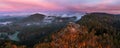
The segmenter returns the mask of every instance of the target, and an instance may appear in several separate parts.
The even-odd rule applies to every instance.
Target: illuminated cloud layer
[[[71,10],[75,11],[90,12],[102,12],[113,13],[117,13],[115,14],[120,13],[120,7],[119,3],[120,5],[120,0],[0,0],[0,12],[32,12],[45,11],[49,10],[50,11],[67,11],[65,10],[69,11],[67,10],[73,11]]]

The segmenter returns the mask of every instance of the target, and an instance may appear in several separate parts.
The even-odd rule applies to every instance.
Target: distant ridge
[[[31,15],[24,19],[22,20],[24,21],[28,21],[26,22],[31,21],[40,21],[44,19],[45,17],[45,15],[37,13],[32,15]]]

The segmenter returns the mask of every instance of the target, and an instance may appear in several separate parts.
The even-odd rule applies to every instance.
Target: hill
[[[112,41],[106,33],[104,36],[99,36],[95,35],[95,30],[93,30],[89,33],[87,28],[85,26],[81,26],[78,24],[73,23],[69,23],[66,27],[55,33],[50,37],[52,37],[52,41],[49,43],[40,43],[35,45],[34,47],[37,48],[50,48],[48,47],[57,48],[91,48],[89,47],[94,48],[108,48],[112,47],[112,42],[110,41]]]
[[[120,44],[120,17],[117,15],[110,14],[104,13],[89,13],[91,14],[87,14],[81,18],[81,19],[76,22],[70,22],[66,24],[68,25],[62,25],[60,28],[58,23],[57,25],[54,24],[50,24],[53,26],[49,26],[46,28],[47,27],[43,28],[37,28],[36,30],[36,26],[28,28],[27,28],[21,31],[25,34],[22,34],[20,35],[22,40],[23,40],[24,45],[23,43],[22,45],[16,43],[6,42],[10,44],[5,44],[5,48],[6,46],[13,47],[13,45],[20,48],[21,46],[25,48],[120,48],[119,44]],[[25,44],[28,43],[32,43],[33,47],[30,45]],[[43,32],[40,32],[40,30],[43,30]],[[29,32],[30,36],[28,34]],[[38,35],[41,34],[41,36]],[[37,36],[32,36],[35,35]],[[45,31],[47,32],[44,32]]]
[[[104,34],[108,34],[111,39],[113,40],[114,46],[115,48],[119,48],[120,46],[119,47],[120,41],[120,36],[119,38],[120,34],[120,16],[112,15],[114,14],[100,13],[90,13],[92,14],[88,14],[82,17],[82,19],[77,22],[78,24],[82,25],[87,26],[87,27],[89,30],[90,33],[93,29],[97,32],[95,34],[99,36],[103,36]]]
[[[42,21],[45,17],[45,15],[36,13],[36,14],[31,15],[27,17],[22,20],[24,22],[35,22]]]
[[[119,43],[120,39],[119,41],[120,37],[119,39],[120,33],[120,27],[119,29],[120,23],[119,25],[120,21],[119,23],[120,19],[119,16],[113,15],[114,14],[100,13],[92,13],[88,14],[82,17],[78,22],[74,23],[70,23],[65,27],[63,28],[59,31],[51,35],[53,36],[51,36],[52,38],[51,42],[45,43],[41,43],[37,44],[34,46],[35,48],[44,47],[60,48],[71,48],[69,47],[76,48],[74,47],[79,48],[119,48],[120,46],[119,47],[120,41]]]

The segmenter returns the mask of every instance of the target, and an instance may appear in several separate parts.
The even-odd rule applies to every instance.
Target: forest
[[[32,41],[28,41],[29,43],[35,43],[31,45],[31,44],[29,44],[25,40],[24,43],[16,42],[16,41],[11,41],[11,40],[0,40],[0,48],[120,48],[119,44],[120,45],[120,15],[108,14],[107,13],[89,13],[83,16],[82,16],[82,18],[76,22],[70,22],[65,25],[64,27],[63,25],[61,27],[57,27],[55,26],[56,24],[55,25],[54,24],[52,26],[46,27],[45,28],[37,28],[37,26],[36,27],[34,26],[34,27],[31,27],[23,30],[23,31],[27,31],[27,32],[34,32],[35,31],[36,33],[35,34],[40,34],[38,33],[39,31],[41,29],[41,30],[46,30],[47,32],[46,32],[48,34],[42,35],[42,37],[38,35],[38,36],[36,37],[37,39],[34,39],[32,40],[32,38],[30,37],[31,39],[30,40],[32,40]],[[41,38],[38,39],[37,37],[41,37]],[[52,31],[52,32],[49,32],[49,31]],[[59,26],[59,25],[56,25]],[[51,28],[51,27],[53,27]],[[27,34],[26,35],[27,36]],[[48,32],[48,33],[47,32]],[[32,35],[32,34],[31,34]],[[27,39],[26,40],[27,40]]]

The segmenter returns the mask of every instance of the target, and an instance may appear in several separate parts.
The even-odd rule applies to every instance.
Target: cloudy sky
[[[88,12],[105,12],[109,13],[120,14],[120,0],[0,0],[0,13],[13,12],[32,12],[47,11],[69,11],[67,10],[73,11]]]

